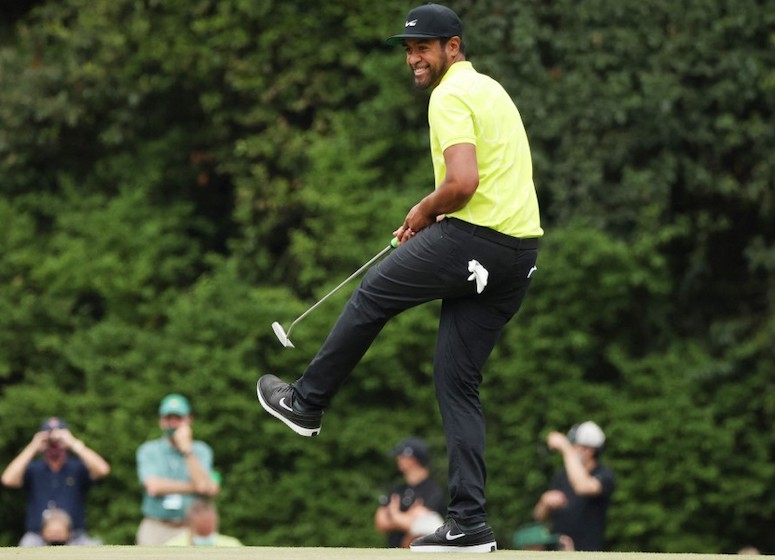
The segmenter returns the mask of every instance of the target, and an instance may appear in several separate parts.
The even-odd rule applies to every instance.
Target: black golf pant
[[[293,384],[298,398],[307,406],[325,408],[389,319],[408,308],[440,298],[442,303],[434,362],[434,383],[447,443],[450,502],[448,512],[451,517],[466,525],[485,521],[485,422],[479,395],[483,367],[505,325],[518,310],[528,288],[537,256],[536,240],[522,240],[523,247],[507,246],[497,241],[499,234],[486,230],[494,240],[481,237],[473,226],[464,222],[445,219],[423,230],[367,272],[358,288],[349,300],[323,345],[302,376]],[[473,258],[489,271],[488,284],[480,295],[476,292],[476,281],[469,281],[469,262]],[[504,240],[520,241],[503,235]]]

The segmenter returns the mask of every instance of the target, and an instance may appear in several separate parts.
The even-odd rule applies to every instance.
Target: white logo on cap
[[[411,21],[406,21],[405,26],[406,27],[412,27],[416,26],[418,20],[416,19]]]

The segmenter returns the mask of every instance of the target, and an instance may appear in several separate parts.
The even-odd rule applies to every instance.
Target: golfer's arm
[[[434,219],[439,215],[456,211],[463,207],[473,196],[479,184],[479,177],[476,150],[473,144],[464,143],[451,146],[444,151],[446,170],[445,177],[438,188],[424,198],[420,203],[420,208],[423,215]]]

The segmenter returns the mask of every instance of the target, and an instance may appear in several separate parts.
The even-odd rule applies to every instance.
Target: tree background
[[[271,322],[289,323],[385,245],[409,208],[433,186],[427,139],[427,92],[413,91],[401,51],[382,42],[401,28],[407,2],[228,0],[31,0],[0,3],[0,416],[0,459],[6,465],[28,442],[43,416],[65,416],[76,435],[108,459],[114,472],[90,493],[90,531],[110,544],[131,544],[140,516],[134,453],[140,442],[158,435],[157,404],[166,392],[183,392],[193,401],[196,437],[211,443],[222,478],[222,530],[251,545],[382,546],[371,521],[377,498],[396,477],[389,449],[406,434],[425,436],[435,452],[437,477],[445,479],[443,439],[431,384],[431,361],[438,307],[433,304],[407,312],[390,323],[334,402],[319,438],[299,439],[260,410],[254,395],[256,378],[269,371],[293,379],[311,359],[352,289],[344,289],[293,329],[294,350],[282,349],[270,329]],[[532,507],[561,461],[542,444],[548,431],[593,418],[609,435],[605,460],[617,473],[618,487],[609,513],[608,538],[612,550],[731,553],[747,543],[775,553],[775,390],[775,13],[764,0],[584,0],[459,0],[448,2],[463,18],[469,60],[505,85],[520,109],[531,141],[545,236],[532,291],[488,363],[481,395],[488,415],[488,514],[503,549],[517,525],[530,521]],[[0,544],[14,545],[23,532],[24,492],[1,489]]]

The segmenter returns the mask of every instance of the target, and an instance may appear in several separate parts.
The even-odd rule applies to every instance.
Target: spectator
[[[12,488],[24,488],[27,492],[26,519],[26,531],[18,546],[43,546],[47,544],[42,535],[44,511],[52,509],[60,509],[65,511],[71,519],[70,545],[99,544],[87,535],[85,507],[86,496],[93,482],[108,475],[111,467],[102,457],[71,433],[66,422],[60,418],[50,417],[42,423],[30,442],[7,467],[1,477],[3,485]],[[41,458],[35,458],[40,452]]]
[[[70,517],[65,510],[58,509],[50,509],[43,512],[42,528],[41,535],[47,546],[66,545],[70,545],[72,522]]]
[[[534,509],[534,518],[540,522],[551,522],[553,532],[569,537],[573,543],[573,549],[583,551],[599,551],[604,550],[606,514],[615,486],[614,473],[599,462],[605,441],[605,434],[595,422],[587,421],[571,429],[567,437],[557,431],[548,434],[547,443],[548,449],[559,451],[563,456],[564,469],[556,474],[548,491],[543,494]]]
[[[209,445],[201,441],[193,440],[191,408],[188,400],[180,394],[168,394],[161,402],[159,409],[159,423],[163,437],[141,444],[136,453],[138,476],[144,490],[142,504],[143,519],[138,528],[136,539],[137,545],[162,545],[186,529],[185,513],[197,496],[215,497],[220,490],[220,486],[215,480],[212,473],[213,453]]]
[[[197,498],[187,510],[187,528],[175,537],[165,543],[169,546],[203,546],[236,547],[243,546],[239,540],[233,537],[219,534],[219,517],[217,509],[213,501],[208,499]]]
[[[445,510],[446,497],[443,490],[430,476],[430,454],[427,446],[421,438],[411,437],[402,441],[393,450],[398,470],[403,477],[404,483],[393,489],[389,495],[382,497],[374,518],[375,528],[382,533],[387,533],[387,547],[408,547],[413,538],[432,532],[444,522],[443,517]]]

